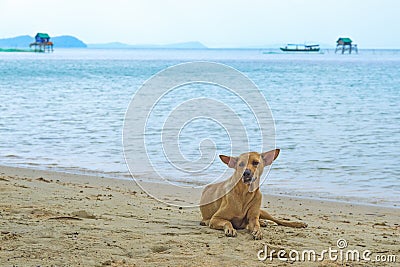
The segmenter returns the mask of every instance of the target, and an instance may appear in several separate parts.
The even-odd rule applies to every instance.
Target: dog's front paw
[[[224,230],[226,236],[229,237],[235,237],[237,236],[237,232],[234,228],[228,227]]]
[[[254,239],[257,240],[261,240],[263,238],[263,234],[261,229],[257,229],[259,230],[255,230],[251,233]]]
[[[201,226],[209,226],[209,224],[210,220],[202,220],[200,223]]]

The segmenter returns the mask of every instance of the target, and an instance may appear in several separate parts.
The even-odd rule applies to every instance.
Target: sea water
[[[117,178],[129,178],[130,174],[124,159],[122,139],[125,112],[134,94],[145,81],[160,71],[175,64],[194,61],[211,61],[225,64],[242,72],[256,84],[270,106],[275,122],[276,146],[282,150],[261,189],[266,193],[346,201],[391,206],[400,206],[400,50],[362,50],[357,54],[347,55],[335,54],[330,49],[318,54],[284,54],[274,50],[260,50],[210,49],[206,50],[138,49],[127,50],[67,49],[56,49],[54,53],[0,53],[0,164],[4,165],[89,174]],[[195,160],[199,155],[199,143],[205,138],[212,139],[215,146],[203,147],[204,152],[216,150],[216,154],[229,153],[229,135],[208,121],[199,121],[191,124],[191,129],[182,131],[180,149],[188,160]],[[208,97],[215,92],[217,98],[226,98],[227,103],[236,110],[241,109],[231,97],[223,91],[210,91],[206,88],[193,86],[184,95],[176,94],[157,108],[161,114],[168,114],[178,101],[187,101],[188,95]],[[169,175],[178,182],[199,185],[208,183],[215,170],[226,168],[216,157],[207,172],[193,175]],[[173,166],[163,158],[162,144],[155,139],[146,152],[166,173],[173,172]],[[249,122],[250,133],[253,126]]]

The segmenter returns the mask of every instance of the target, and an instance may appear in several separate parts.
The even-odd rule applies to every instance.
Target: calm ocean
[[[259,87],[270,105],[276,126],[276,146],[283,149],[261,190],[267,193],[347,201],[400,207],[400,50],[361,50],[358,55],[335,55],[331,50],[321,54],[281,54],[276,51],[244,50],[99,50],[92,49],[74,50],[57,49],[52,54],[16,53],[0,53],[0,164],[3,165],[80,173],[119,178],[129,178],[129,173],[123,156],[122,131],[125,112],[134,94],[145,81],[158,72],[177,63],[196,61],[212,61],[226,64],[244,73]],[[216,132],[213,125],[203,122],[192,125],[192,131],[182,137],[182,151],[189,158],[195,158],[202,135]],[[207,176],[173,176],[176,181],[200,184],[208,182]],[[217,153],[226,153],[223,140],[224,136],[214,135],[213,140],[217,147]],[[161,149],[148,149],[149,156],[162,163]],[[208,96],[206,89],[193,87],[191,94]],[[171,107],[167,102],[161,107],[161,112],[170,112]],[[187,96],[176,94],[173,101],[185,100]],[[225,168],[217,160],[212,168]],[[171,168],[165,161],[165,169]]]

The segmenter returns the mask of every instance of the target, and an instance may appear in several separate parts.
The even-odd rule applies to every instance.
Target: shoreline
[[[270,222],[263,230],[265,239],[254,241],[246,230],[239,230],[237,238],[226,238],[222,232],[198,225],[201,219],[199,208],[181,208],[161,203],[148,196],[132,181],[0,166],[0,190],[2,197],[0,204],[0,266],[74,265],[97,266],[256,266],[267,263],[274,267],[288,264],[275,257],[260,263],[256,254],[266,246],[271,249],[298,250],[314,249],[319,256],[322,250],[330,248],[337,249],[336,242],[340,239],[346,239],[349,249],[363,251],[368,249],[372,252],[371,261],[346,261],[353,266],[395,266],[397,263],[387,262],[383,264],[375,259],[379,255],[395,255],[400,262],[400,226],[398,221],[399,209],[280,196],[263,195],[262,207],[266,209],[275,217],[293,221],[302,221],[308,223],[308,228],[298,229],[277,226]],[[184,192],[170,186],[158,184],[154,189],[161,197],[173,202],[196,195],[195,189]],[[297,266],[343,266],[343,262],[325,258],[318,262],[292,262]]]
[[[18,169],[46,174],[56,173],[77,176],[93,177],[103,179],[114,179],[124,181],[130,181],[136,185],[138,181],[146,185],[150,184],[176,187],[169,183],[156,180],[157,179],[150,179],[149,181],[143,182],[144,176],[142,175],[138,178],[132,178],[129,172],[125,173],[107,173],[99,171],[85,170],[71,170],[60,168],[55,168],[52,170],[45,167],[40,167],[40,165],[35,165],[31,167],[24,166],[20,167],[21,166],[0,165],[0,170],[5,168],[10,169],[18,170]],[[262,189],[265,189],[266,183],[264,182],[261,189],[262,194],[275,197],[285,197],[302,200],[322,201],[343,204],[348,204],[366,206],[387,208],[400,209],[400,206],[395,204],[397,202],[374,203],[365,201],[366,197],[362,197],[350,199],[349,197],[344,198],[326,198],[322,196],[318,196],[318,192],[309,192],[315,195],[301,195],[297,192],[293,192],[294,195],[291,195],[283,193],[267,193]],[[195,183],[186,183],[178,181],[171,181],[178,186],[188,187],[192,186],[197,187],[205,186],[205,184]],[[194,188],[194,190],[203,190],[200,188]]]

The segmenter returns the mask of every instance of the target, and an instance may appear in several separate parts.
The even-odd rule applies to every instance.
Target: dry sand
[[[199,225],[200,213],[198,208],[186,208],[170,207],[153,199],[142,192],[134,182],[128,181],[16,168],[0,167],[0,266],[266,266],[396,266],[396,263],[383,263],[375,261],[376,257],[384,258],[389,255],[396,255],[397,265],[400,261],[400,231],[399,220],[400,210],[373,206],[365,206],[334,202],[265,195],[262,203],[272,215],[290,220],[301,220],[310,226],[305,229],[294,229],[270,224],[264,229],[264,240],[254,241],[245,230],[241,230],[236,238],[226,238],[222,231],[213,230]],[[348,247],[342,250],[372,251],[371,261],[331,261],[327,254],[322,262],[285,262],[278,259],[276,253],[272,260],[259,261],[256,253],[267,245],[269,249],[298,250],[315,250],[319,258],[323,249],[338,249],[336,242],[341,238],[347,241]],[[181,198],[181,192],[174,187],[157,185],[158,190],[164,192],[164,197]]]

